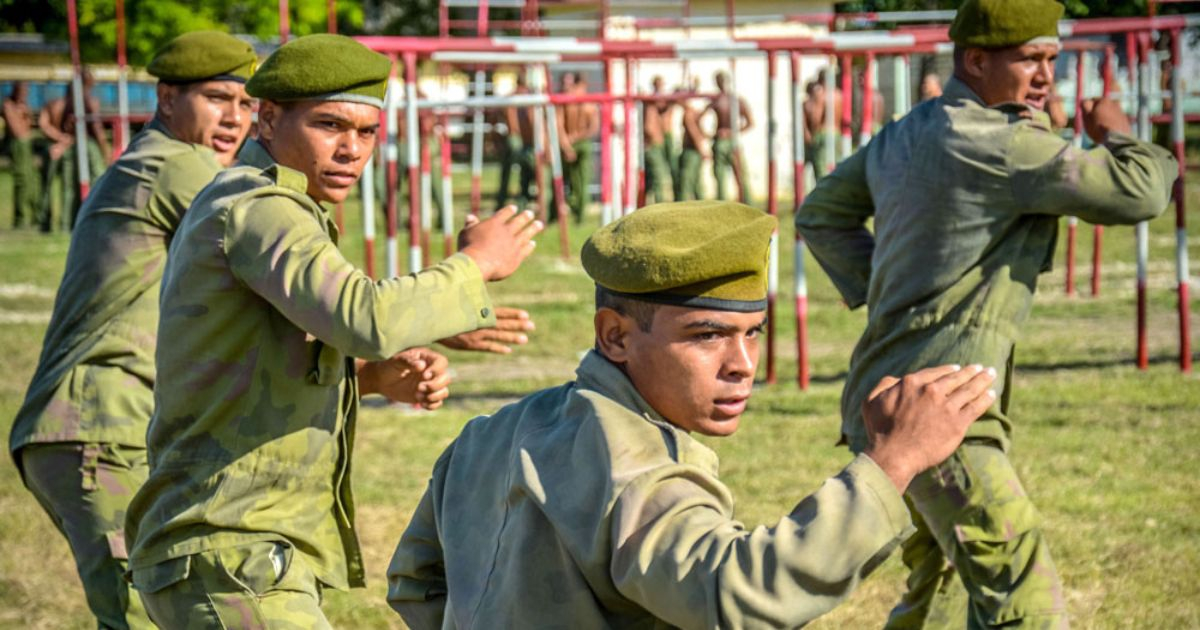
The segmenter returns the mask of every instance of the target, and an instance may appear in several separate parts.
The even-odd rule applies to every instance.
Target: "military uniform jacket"
[[[619,369],[593,351],[581,362],[575,382],[536,393],[490,416],[472,420],[436,463],[432,480],[397,548],[388,571],[388,600],[412,628],[742,628],[799,626],[836,606],[910,531],[910,515],[890,479],[864,454],[772,526],[747,529],[733,518],[733,497],[719,479],[717,455],[653,411]]]
[[[222,174],[196,198],[175,239],[163,284],[159,336],[166,340],[155,357],[160,382],[155,391],[155,411],[147,436],[151,471],[148,480],[131,504],[126,529],[133,544],[130,560],[135,586],[150,593],[188,575],[189,554],[268,539],[292,545],[324,584],[338,588],[363,584],[363,569],[353,524],[350,466],[358,394],[353,357],[377,360],[437,339],[494,324],[495,318],[480,270],[462,253],[419,273],[375,282],[346,260],[336,247],[337,230],[325,210],[305,194],[308,185],[302,174],[274,163],[262,146],[250,140],[239,155],[239,165]]]
[[[864,148],[847,159],[808,196],[796,217],[796,226],[850,308],[868,305],[868,324],[852,356],[842,402],[843,431],[859,449],[866,444],[860,405],[883,375],[900,375],[933,365],[978,363],[999,369],[996,391],[1004,391],[998,402],[967,434],[1007,445],[1012,427],[1007,415],[1012,349],[1030,309],[1039,273],[1050,268],[1060,216],[1072,215],[1095,224],[1131,224],[1158,216],[1167,205],[1177,166],[1169,151],[1121,134],[1111,133],[1105,143],[1084,151],[1052,132],[1046,115],[1012,103],[988,108],[964,83],[952,78],[941,97],[924,102],[900,120],[889,124]],[[864,224],[874,218],[874,235]]]
[[[108,442],[137,447],[144,446],[146,427],[153,410],[154,364],[160,283],[166,261],[169,243],[193,197],[222,169],[211,149],[176,140],[156,118],[132,139],[121,158],[98,180],[81,209],[37,369],[13,425],[9,447],[14,452],[27,444],[51,442]]]

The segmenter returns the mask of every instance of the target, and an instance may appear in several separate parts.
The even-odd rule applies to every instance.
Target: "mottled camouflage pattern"
[[[438,460],[429,486],[396,550],[388,570],[388,600],[412,628],[696,628],[797,627],[833,608],[911,532],[909,514],[891,481],[867,456],[860,456],[771,527],[748,530],[733,517],[733,497],[718,478],[716,454],[655,412],[618,368],[592,351],[577,368],[578,381],[536,393],[490,416],[473,420]]]
[[[321,587],[302,557],[285,543],[266,541],[195,554],[146,570],[135,570],[133,578],[152,620],[162,628],[176,630],[224,630],[228,628],[243,630],[320,630],[332,628],[320,609]]]
[[[132,542],[131,566],[138,570],[193,554],[266,539],[290,541],[323,584],[340,588],[364,583],[362,565],[354,528],[349,465],[358,397],[352,357],[383,359],[409,348],[496,322],[479,268],[462,253],[418,274],[373,282],[343,257],[336,245],[337,230],[327,212],[304,193],[308,185],[302,173],[277,165],[259,144],[249,140],[239,156],[241,165],[223,173],[194,200],[174,241],[163,284],[159,336],[172,342],[158,347],[155,411],[147,436],[152,472],[131,506],[127,529]]]
[[[1050,268],[1060,215],[1072,215],[1099,224],[1129,224],[1156,217],[1166,206],[1177,165],[1166,150],[1117,133],[1090,150],[1077,149],[1051,131],[1046,115],[1014,103],[988,108],[962,82],[952,78],[942,97],[924,102],[900,120],[885,127],[868,146],[847,159],[810,194],[796,219],[797,228],[850,307],[868,305],[868,325],[852,356],[842,401],[843,431],[853,450],[864,449],[867,437],[859,409],[870,390],[884,375],[900,375],[933,365],[981,363],[1002,370],[995,384],[1000,400],[968,430],[968,444],[949,463],[915,481],[910,493],[927,529],[911,542],[905,558],[914,571],[906,599],[897,610],[897,627],[922,627],[906,612],[923,608],[931,618],[951,618],[941,605],[963,607],[952,591],[964,586],[970,594],[969,625],[976,628],[996,619],[1055,627],[1065,623],[1059,583],[1034,510],[1006,456],[1012,433],[1009,411],[1014,343],[1030,309],[1038,275]],[[946,478],[943,494],[921,499],[918,489],[931,485],[934,474]],[[954,563],[962,583],[946,582],[945,559]],[[873,217],[874,236],[864,226]],[[962,627],[961,616],[946,627]],[[947,597],[933,596],[944,585]]]
[[[66,444],[32,444],[19,452],[28,487],[69,543],[90,609],[101,628],[142,630],[153,628],[140,601],[124,579],[127,558],[123,528],[129,502],[146,477],[148,469],[145,448],[99,443],[70,443]]]
[[[733,175],[733,166],[735,151],[733,140],[729,138],[715,138],[712,145],[713,174],[716,180],[717,190],[717,198],[723,200],[730,199],[729,184],[733,182],[735,192],[738,188]],[[743,193],[739,201],[749,203]]]
[[[193,197],[222,169],[211,150],[174,139],[160,122],[154,120],[135,136],[122,156],[95,185],[79,215],[37,368],[10,434],[9,450],[15,451],[26,444],[53,442],[105,442],[142,447],[153,406],[154,367],[159,291],[170,240]]]

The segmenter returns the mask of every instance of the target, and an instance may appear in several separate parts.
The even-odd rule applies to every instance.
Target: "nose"
[[[1044,60],[1038,64],[1038,68],[1034,78],[1040,84],[1048,84],[1053,83],[1054,77],[1054,60]]]
[[[338,146],[335,156],[336,160],[342,163],[352,163],[357,161],[364,152],[364,141],[356,130],[352,129],[340,134]]]
[[[756,370],[758,357],[758,342],[757,337],[737,336],[729,341],[726,356],[723,365],[723,371],[727,380],[742,380],[753,377]]]
[[[249,112],[243,111],[241,104],[236,98],[226,103],[221,122],[224,126],[236,128],[240,127],[245,117],[250,116]]]

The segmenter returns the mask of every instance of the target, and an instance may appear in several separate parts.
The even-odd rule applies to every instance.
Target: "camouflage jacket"
[[[131,504],[126,526],[134,585],[150,593],[187,575],[190,554],[256,541],[275,540],[294,546],[324,584],[338,588],[363,584],[363,570],[353,523],[350,466],[358,397],[353,357],[377,360],[437,339],[495,324],[491,303],[479,268],[462,253],[419,273],[374,282],[345,259],[336,247],[337,231],[327,212],[307,195],[304,175],[274,163],[262,146],[250,140],[239,155],[239,165],[222,174],[194,200],[173,244],[162,290],[161,344],[155,359],[159,380],[147,439],[151,471],[148,480]]]
[[[772,526],[747,529],[733,517],[733,497],[719,479],[717,455],[655,412],[618,368],[592,351],[577,368],[578,381],[536,393],[490,416],[472,420],[435,464],[432,480],[394,554],[388,572],[388,600],[411,628],[701,628],[798,627],[833,608],[912,530],[909,512],[891,480],[863,454]]]
[[[156,118],[135,136],[119,160],[96,183],[80,211],[39,363],[10,435],[10,450],[14,452],[26,444],[48,442],[109,442],[138,447],[145,445],[145,432],[153,409],[154,365],[160,284],[170,242],[191,200],[222,169],[211,149],[176,140]]]
[[[1039,273],[1050,269],[1060,216],[1072,215],[1096,224],[1131,224],[1158,216],[1167,205],[1177,166],[1169,151],[1121,134],[1112,133],[1104,144],[1083,151],[1051,131],[1047,115],[1014,103],[988,107],[962,82],[952,78],[941,97],[921,103],[906,116],[888,126],[817,185],[796,216],[796,226],[850,307],[868,305],[868,325],[854,352],[843,396],[843,431],[859,448],[866,443],[859,409],[873,386],[885,375],[900,375],[928,366],[947,363],[981,363],[1001,370],[996,389],[1005,392],[996,406],[971,427],[970,434],[1007,445],[1011,428],[1007,412],[1012,350],[1022,324],[1027,320]],[[874,235],[864,226],[873,217]]]

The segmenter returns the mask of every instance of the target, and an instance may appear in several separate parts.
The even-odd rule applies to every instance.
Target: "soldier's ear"
[[[276,125],[282,112],[281,107],[278,103],[264,99],[260,99],[259,103],[258,120],[258,137],[263,140],[270,141],[274,138]]]
[[[633,318],[619,313],[611,308],[603,307],[597,309],[594,318],[594,325],[597,350],[610,361],[618,365],[624,365],[629,359],[629,347],[630,333],[637,324]]]
[[[164,121],[169,121],[174,113],[175,98],[180,87],[161,81],[156,84],[157,110]]]

